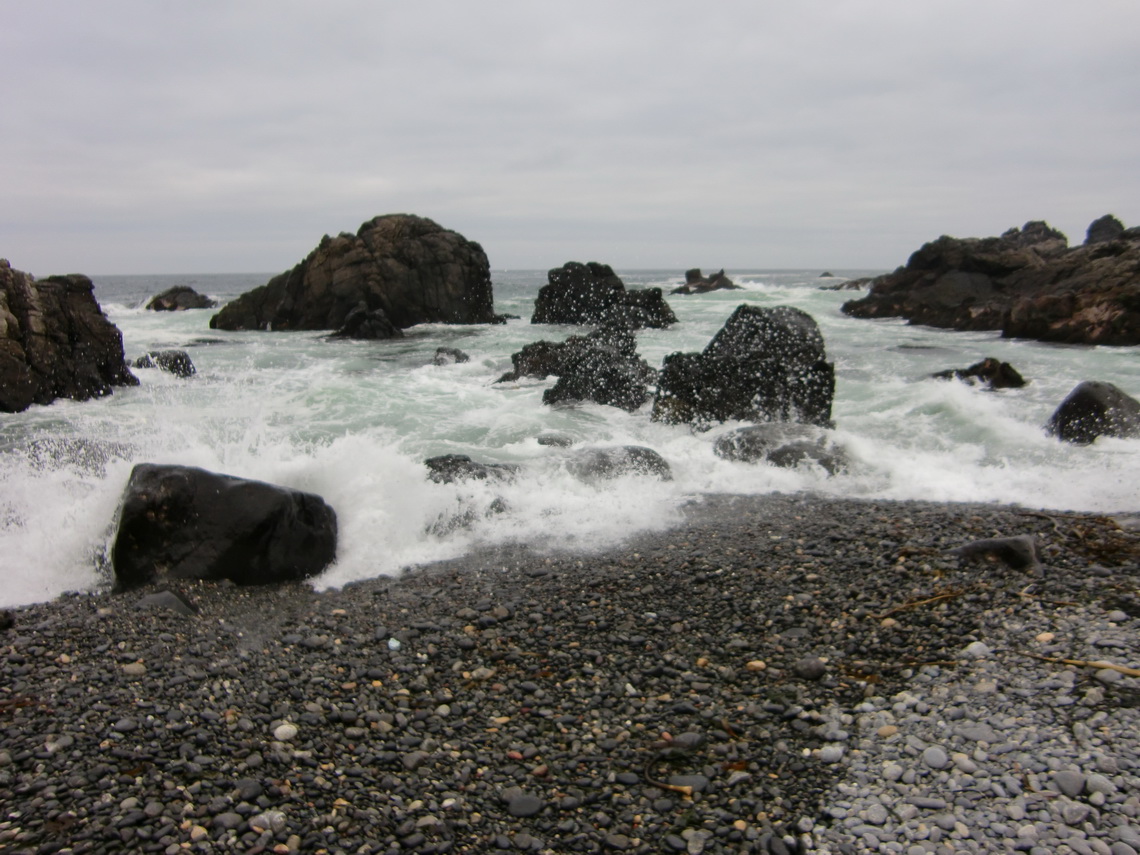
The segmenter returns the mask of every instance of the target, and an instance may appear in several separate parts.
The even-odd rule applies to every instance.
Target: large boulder
[[[218,305],[216,301],[197,292],[191,287],[182,285],[170,288],[153,297],[146,305],[146,310],[159,311],[182,311],[192,309],[201,309],[214,308]]]
[[[113,387],[137,385],[138,381],[130,371],[124,356],[121,332],[106,318],[94,297],[92,280],[82,275],[52,276],[38,281],[29,274],[13,269],[7,260],[0,258],[0,412],[19,412],[34,404],[48,404],[57,398],[84,400],[111,394]]]
[[[132,365],[136,368],[156,368],[183,378],[188,378],[196,375],[196,369],[192,362],[188,353],[184,350],[170,349],[172,350],[151,351],[137,358]]]
[[[675,353],[666,357],[659,375],[652,419],[669,423],[689,423],[702,430],[717,422],[736,420],[759,422],[797,422],[830,428],[835,381],[833,364],[827,362],[823,338],[813,317],[789,305],[766,308],[747,304],[739,306],[701,353]]]
[[[537,324],[610,325],[631,329],[667,327],[678,320],[664,299],[660,288],[628,290],[610,266],[594,262],[587,263],[569,262],[548,272],[548,284],[540,289],[530,322]]]
[[[567,402],[590,401],[605,405],[616,406],[631,412],[643,405],[649,398],[648,384],[654,380],[656,373],[637,353],[635,336],[628,330],[614,327],[603,327],[584,336],[573,336],[560,343],[541,341],[526,345],[511,357],[515,369],[502,376],[498,382],[512,382],[525,376],[543,379],[553,375],[558,378],[554,386],[544,392],[543,403],[550,405]]]
[[[1140,436],[1140,402],[1133,398],[1111,383],[1084,381],[1073,389],[1052,415],[1046,426],[1048,433],[1062,440],[1076,444],[1090,444],[1099,436],[1122,437]]]
[[[219,580],[227,579],[241,585],[266,584],[307,578],[320,572],[336,558],[337,515],[319,496],[257,481],[243,479],[186,466],[139,464],[133,469],[122,499],[117,532],[110,557],[119,587],[127,588],[166,578]]]
[[[1140,229],[1119,230],[1104,217],[1090,225],[1088,242],[1070,249],[1064,235],[1039,221],[1027,223],[1022,229],[1011,229],[999,237],[960,239],[944,236],[916,250],[904,267],[873,280],[867,296],[844,304],[841,311],[858,318],[904,317],[912,323],[959,330],[1000,330],[1003,336],[1073,344],[1131,345],[1140,343]]]
[[[703,276],[699,267],[686,271],[686,282],[669,293],[682,295],[695,294],[701,294],[716,290],[742,290],[741,286],[736,285],[725,274],[723,269],[707,277]]]
[[[468,324],[496,322],[488,258],[480,245],[427,219],[402,213],[377,217],[362,224],[356,234],[343,233],[334,238],[326,235],[300,264],[223,307],[210,321],[211,328],[230,330],[340,330],[350,314],[362,304],[367,312],[381,311],[398,330],[429,322]]]

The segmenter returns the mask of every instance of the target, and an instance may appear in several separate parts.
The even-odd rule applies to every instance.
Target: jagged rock
[[[175,286],[153,297],[146,305],[146,309],[156,311],[180,311],[192,309],[201,309],[214,308],[218,305],[217,301],[199,293],[189,286]]]
[[[404,337],[402,331],[393,324],[382,309],[369,310],[365,302],[361,301],[345,318],[342,326],[330,337],[360,340],[380,340]]]
[[[739,307],[701,353],[675,353],[665,358],[659,377],[652,419],[669,423],[688,423],[705,430],[713,423],[734,420],[762,422],[787,421],[830,427],[835,378],[833,364],[827,362],[823,338],[813,318],[801,310],[786,306],[767,308],[745,304]]]
[[[454,364],[466,363],[470,361],[470,356],[461,350],[456,348],[444,347],[438,347],[432,360],[432,364],[438,366]]]
[[[1086,380],[1075,387],[1055,411],[1046,425],[1046,431],[1062,440],[1076,444],[1090,444],[1099,436],[1120,437],[1132,437],[1140,435],[1140,402],[1127,394],[1113,384]]]
[[[117,532],[111,554],[117,584],[126,589],[163,578],[229,580],[241,585],[264,584],[302,579],[320,572],[335,559],[337,532],[336,513],[319,496],[257,481],[243,479],[185,466],[139,464],[133,469],[122,499]]]
[[[803,461],[814,462],[833,475],[848,468],[848,459],[845,451],[831,443],[825,431],[810,425],[786,423],[771,423],[744,427],[718,437],[714,444],[714,453],[724,459],[748,463],[767,462],[780,467],[791,468]]]
[[[669,293],[674,294],[698,294],[716,290],[742,290],[741,286],[736,285],[725,274],[723,269],[707,277],[703,277],[699,268],[695,268],[686,271],[686,282]]]
[[[429,322],[468,324],[496,322],[488,259],[480,245],[427,219],[405,214],[378,216],[362,224],[356,235],[343,233],[334,238],[326,235],[300,264],[223,307],[210,321],[211,328],[231,330],[340,330],[352,311],[363,303],[368,312],[382,311],[398,330]]]
[[[1026,381],[1019,372],[1008,363],[991,357],[987,358],[964,369],[950,369],[932,374],[932,378],[945,380],[952,379],[959,379],[968,382],[978,381],[991,389],[1014,388],[1020,388],[1026,385]]]
[[[622,281],[608,265],[591,262],[587,264],[569,262],[548,272],[548,284],[540,288],[531,320],[533,324],[609,325],[630,329],[663,328],[675,323],[677,319],[658,288],[635,290],[627,290]]]
[[[524,376],[542,379],[553,375],[558,378],[554,386],[544,392],[543,403],[550,405],[572,401],[587,401],[619,407],[632,412],[649,400],[648,385],[657,374],[636,352],[636,339],[629,330],[613,327],[603,327],[584,336],[573,336],[560,343],[541,341],[527,345],[511,357],[515,369],[502,376],[498,382],[512,382]]]
[[[0,258],[0,412],[19,412],[34,404],[49,404],[58,397],[85,400],[111,394],[113,387],[137,385],[139,381],[130,371],[124,356],[121,333],[106,317],[94,297],[92,280],[82,275],[52,276],[38,281],[29,274],[13,269],[7,260]]]
[[[944,236],[914,252],[905,267],[874,279],[868,296],[844,304],[841,311],[858,318],[904,317],[912,323],[961,330],[1001,330],[1003,336],[1076,344],[1130,345],[1140,343],[1140,229],[1117,231],[1102,218],[1090,230],[1096,241],[1070,249],[1064,235],[1039,221],[1005,232],[1000,238],[958,239]]]
[[[149,352],[137,358],[132,365],[136,368],[157,368],[180,377],[191,377],[197,372],[186,350],[166,350]]]
[[[637,446],[616,446],[585,449],[577,453],[567,461],[567,470],[575,477],[584,482],[593,483],[626,475],[652,476],[664,481],[673,480],[670,466],[660,454],[649,448]]]
[[[429,479],[436,483],[453,483],[469,480],[489,480],[506,481],[513,480],[521,469],[517,464],[485,463],[473,461],[468,455],[450,454],[426,459],[425,464],[429,470]]]

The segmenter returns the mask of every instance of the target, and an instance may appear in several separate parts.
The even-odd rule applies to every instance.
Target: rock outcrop
[[[659,377],[652,419],[669,423],[689,423],[702,430],[727,420],[799,422],[830,428],[835,379],[833,363],[827,362],[822,334],[811,315],[790,306],[767,308],[747,304],[739,306],[701,353],[675,353],[665,358]]]
[[[569,262],[548,272],[548,284],[540,288],[531,322],[536,324],[610,325],[628,329],[663,328],[677,322],[676,317],[664,299],[660,288],[628,290],[610,266],[594,262],[587,263]]]
[[[82,275],[52,276],[38,281],[29,274],[13,269],[7,260],[0,259],[0,412],[19,412],[34,404],[49,404],[57,398],[84,400],[111,394],[113,387],[137,385],[138,381],[130,371],[124,356],[121,333],[106,317],[94,297],[92,280]]]
[[[205,309],[218,307],[217,301],[199,293],[189,286],[176,286],[162,292],[151,299],[146,305],[146,309],[156,311],[181,311],[193,309]]]
[[[1064,441],[1082,445],[1092,443],[1098,436],[1121,437],[1125,438],[1140,436],[1140,402],[1111,383],[1084,381],[1073,389],[1053,414],[1046,426],[1046,431]]]
[[[118,587],[127,588],[166,578],[220,580],[225,578],[241,585],[266,584],[303,579],[319,573],[335,559],[337,536],[336,513],[319,496],[270,484],[214,473],[194,467],[140,464],[133,469],[122,499],[118,528],[111,555]]]
[[[635,336],[627,330],[613,327],[604,327],[584,336],[573,336],[560,343],[541,341],[526,345],[522,350],[511,356],[514,370],[502,376],[498,382],[513,382],[524,376],[543,379],[553,375],[558,378],[554,386],[544,392],[543,403],[550,405],[566,402],[587,401],[618,407],[633,412],[649,399],[648,385],[656,378],[656,372],[637,354]]]
[[[132,365],[136,368],[156,368],[183,378],[187,378],[196,374],[196,369],[192,362],[188,353],[184,350],[164,350],[149,352],[137,358]]]
[[[916,251],[902,268],[873,280],[869,295],[843,305],[843,312],[858,318],[903,317],[913,323],[959,330],[1000,330],[1003,336],[1073,344],[1130,345],[1140,344],[1140,229],[1116,229],[1115,218],[1107,217],[1092,223],[1085,246],[1070,248],[1064,235],[1041,222],[1029,222],[1021,229],[1011,229],[999,237],[960,239],[944,236]]]
[[[742,290],[741,286],[736,285],[725,274],[723,269],[707,277],[703,277],[699,267],[686,271],[686,282],[669,293],[674,294],[680,294],[684,295],[705,293],[715,290]]]
[[[496,322],[488,258],[480,245],[425,218],[402,214],[379,216],[362,224],[357,233],[324,238],[300,264],[223,307],[210,321],[211,328],[230,330],[337,330],[343,327],[350,313],[363,304],[366,312],[381,311],[398,330],[424,323],[480,324]]]

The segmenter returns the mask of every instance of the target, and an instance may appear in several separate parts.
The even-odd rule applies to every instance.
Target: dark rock
[[[196,370],[187,352],[183,350],[166,350],[148,352],[134,361],[133,368],[156,368],[180,377],[188,378],[194,375]]]
[[[1110,214],[1106,214],[1091,223],[1087,229],[1085,245],[1089,245],[1116,240],[1124,234],[1126,228],[1116,217]]]
[[[829,271],[824,271],[819,278],[834,278],[834,274]]]
[[[1122,437],[1126,438],[1140,435],[1140,403],[1113,384],[1093,381],[1085,381],[1075,387],[1055,411],[1046,425],[1046,431],[1064,441],[1080,444],[1091,444],[1098,436]]]
[[[461,350],[455,348],[445,347],[438,347],[432,360],[432,364],[439,366],[453,364],[466,363],[470,361],[470,356]]]
[[[513,817],[521,818],[533,816],[542,811],[545,806],[544,800],[533,794],[522,792],[515,792],[507,799],[507,811]]]
[[[1003,336],[1073,344],[1136,345],[1140,337],[1140,229],[1118,232],[1102,218],[1089,229],[1096,240],[1070,250],[1065,236],[1041,222],[1030,222],[999,237],[960,239],[945,236],[923,246],[911,256],[905,267],[874,279],[868,296],[845,303],[841,311],[858,318],[904,317],[912,323],[961,330],[1001,330]]]
[[[827,670],[826,664],[819,658],[814,656],[808,656],[794,662],[793,669],[797,675],[806,680],[820,680],[826,674]]]
[[[718,437],[714,444],[714,453],[726,460],[752,463],[766,461],[776,466],[793,467],[805,460],[817,463],[832,475],[848,467],[847,455],[843,450],[830,444],[827,434],[822,430],[814,426],[790,423],[770,423],[744,427]]]
[[[873,280],[869,277],[862,277],[864,278],[849,279],[834,283],[830,283],[819,286],[819,290],[831,291],[852,290],[864,290],[870,287]]]
[[[630,474],[652,476],[666,481],[672,480],[671,467],[657,452],[645,447],[633,446],[611,447],[584,449],[568,460],[567,470],[578,479],[589,483]]]
[[[991,389],[1012,388],[1020,388],[1027,384],[1021,374],[1008,363],[988,356],[982,361],[974,364],[964,369],[950,369],[930,375],[935,379],[960,379],[968,382],[979,381]]]
[[[608,265],[591,262],[587,264],[569,262],[548,272],[548,284],[540,288],[531,320],[533,324],[611,325],[628,329],[665,328],[678,320],[663,298],[660,288],[627,291],[623,282]]]
[[[674,294],[698,294],[716,290],[742,290],[741,286],[736,285],[725,274],[723,269],[707,277],[703,277],[699,268],[686,271],[686,282],[669,293]]]
[[[550,432],[541,434],[536,438],[536,442],[540,445],[554,447],[570,447],[575,444],[575,439],[571,436],[567,434]]]
[[[832,398],[834,394],[834,364],[827,362],[822,335],[811,316],[796,308],[785,306],[768,308],[742,304],[701,353],[674,353],[665,359],[659,378],[652,416],[655,421],[692,424],[702,429],[720,421],[792,421],[830,427]]]
[[[160,578],[229,579],[241,585],[271,583],[305,578],[319,572],[335,559],[337,529],[335,512],[318,496],[269,484],[213,473],[193,467],[141,464],[134,467],[121,504],[117,533],[110,557],[119,587],[128,588]]]
[[[93,284],[89,278],[78,274],[48,277],[42,280],[12,268],[7,260],[0,258],[0,412],[19,412],[34,404],[49,404],[58,397],[85,400],[111,394],[113,387],[138,385],[138,380],[131,373],[124,357],[121,333],[104,315],[93,294]]]
[[[0,631],[5,631],[12,628],[15,624],[15,618],[13,612],[5,609],[6,610],[0,610]]]
[[[362,301],[347,314],[341,327],[332,334],[332,338],[345,338],[357,340],[381,340],[404,337],[402,331],[395,326],[382,309],[369,309],[366,302]]]
[[[175,286],[153,297],[146,305],[146,309],[156,311],[181,311],[191,309],[199,309],[214,308],[218,305],[216,301],[197,292],[189,286]]]
[[[424,462],[429,469],[429,479],[437,483],[453,483],[469,480],[489,480],[506,481],[513,480],[518,474],[520,467],[515,464],[476,463],[468,455],[450,454],[430,458]]]
[[[496,322],[488,260],[480,245],[425,218],[402,214],[380,216],[364,223],[355,235],[344,232],[335,238],[327,236],[300,264],[223,307],[209,322],[212,329],[339,330],[353,310],[363,303],[368,312],[382,311],[394,326],[400,329],[427,322],[464,324]]]
[[[1040,572],[1041,567],[1037,552],[1035,539],[1030,534],[1010,537],[992,538],[975,541],[950,550],[950,554],[956,555],[966,560],[999,560],[1014,569]]]
[[[631,412],[639,408],[649,398],[648,385],[656,376],[656,372],[636,354],[636,338],[627,330],[614,327],[604,327],[585,336],[572,336],[562,343],[540,341],[527,345],[520,351],[512,355],[513,371],[503,375],[498,382],[512,382],[524,376],[542,379],[552,375],[559,378],[554,386],[544,392],[543,402],[550,405],[570,401],[587,401],[619,407]]]

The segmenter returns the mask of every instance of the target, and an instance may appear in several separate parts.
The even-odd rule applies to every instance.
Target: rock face
[[[958,239],[944,236],[914,252],[905,267],[873,280],[869,295],[843,305],[843,312],[859,318],[903,317],[918,324],[961,330],[1001,330],[1003,336],[1073,344],[1130,345],[1140,343],[1140,229],[1117,230],[1112,217],[1098,219],[1090,228],[1087,244],[1069,249],[1065,236],[1041,222],[1032,222],[994,238]]]
[[[425,218],[402,214],[379,216],[362,224],[357,233],[325,238],[300,264],[223,307],[210,321],[211,328],[230,330],[337,330],[344,326],[349,314],[363,303],[366,312],[381,311],[398,330],[429,322],[468,324],[496,322],[489,266],[485,251],[476,243]]]
[[[138,381],[130,372],[124,356],[121,333],[104,315],[93,294],[93,284],[89,278],[78,274],[48,277],[38,281],[29,274],[13,269],[7,260],[0,259],[0,412],[19,412],[34,404],[48,404],[60,397],[84,400],[110,394],[113,387],[137,385]]]
[[[1014,388],[1020,388],[1026,385],[1026,381],[1018,371],[1007,362],[1003,362],[993,357],[988,357],[964,369],[950,369],[932,374],[933,379],[958,379],[971,383],[978,382],[991,389]]]
[[[715,290],[742,290],[741,286],[736,285],[725,274],[723,269],[707,277],[703,277],[699,268],[695,268],[686,271],[686,282],[671,292],[671,294],[700,294]]]
[[[827,362],[823,338],[812,316],[788,305],[769,308],[741,304],[701,353],[676,353],[666,357],[659,377],[652,417],[657,421],[692,424],[701,429],[726,420],[799,422],[830,428],[834,381],[834,365]]]
[[[137,358],[132,365],[136,368],[156,368],[183,378],[192,377],[197,372],[186,350],[164,350],[149,352]]]
[[[635,336],[627,330],[611,327],[604,327],[585,336],[573,336],[560,343],[541,341],[527,345],[520,351],[512,355],[514,370],[504,375],[498,382],[512,382],[524,376],[542,379],[553,375],[559,378],[554,386],[544,392],[543,401],[547,405],[575,401],[588,401],[622,408],[631,412],[643,405],[649,398],[648,385],[656,376],[656,372],[637,355]]]
[[[404,337],[402,331],[393,324],[382,309],[369,310],[365,302],[361,301],[357,306],[348,313],[342,325],[332,336],[336,338],[346,338],[358,340],[380,340]]]
[[[1099,436],[1122,437],[1140,436],[1140,402],[1112,384],[1087,380],[1074,388],[1053,414],[1046,426],[1046,431],[1062,440],[1077,444],[1090,444]]]
[[[303,579],[318,573],[335,559],[337,528],[336,514],[319,496],[273,485],[219,474],[192,467],[141,464],[134,467],[123,497],[117,534],[112,550],[112,562],[119,587],[128,588],[162,578],[229,580],[241,585],[264,584]]]
[[[587,264],[569,262],[548,272],[548,284],[540,288],[531,321],[535,324],[609,325],[632,329],[666,327],[678,321],[658,289],[627,290],[622,281],[608,265],[591,262]]]
[[[189,286],[175,286],[157,295],[147,303],[146,309],[156,311],[180,311],[192,309],[201,309],[214,308],[218,305],[216,301],[197,292]]]

